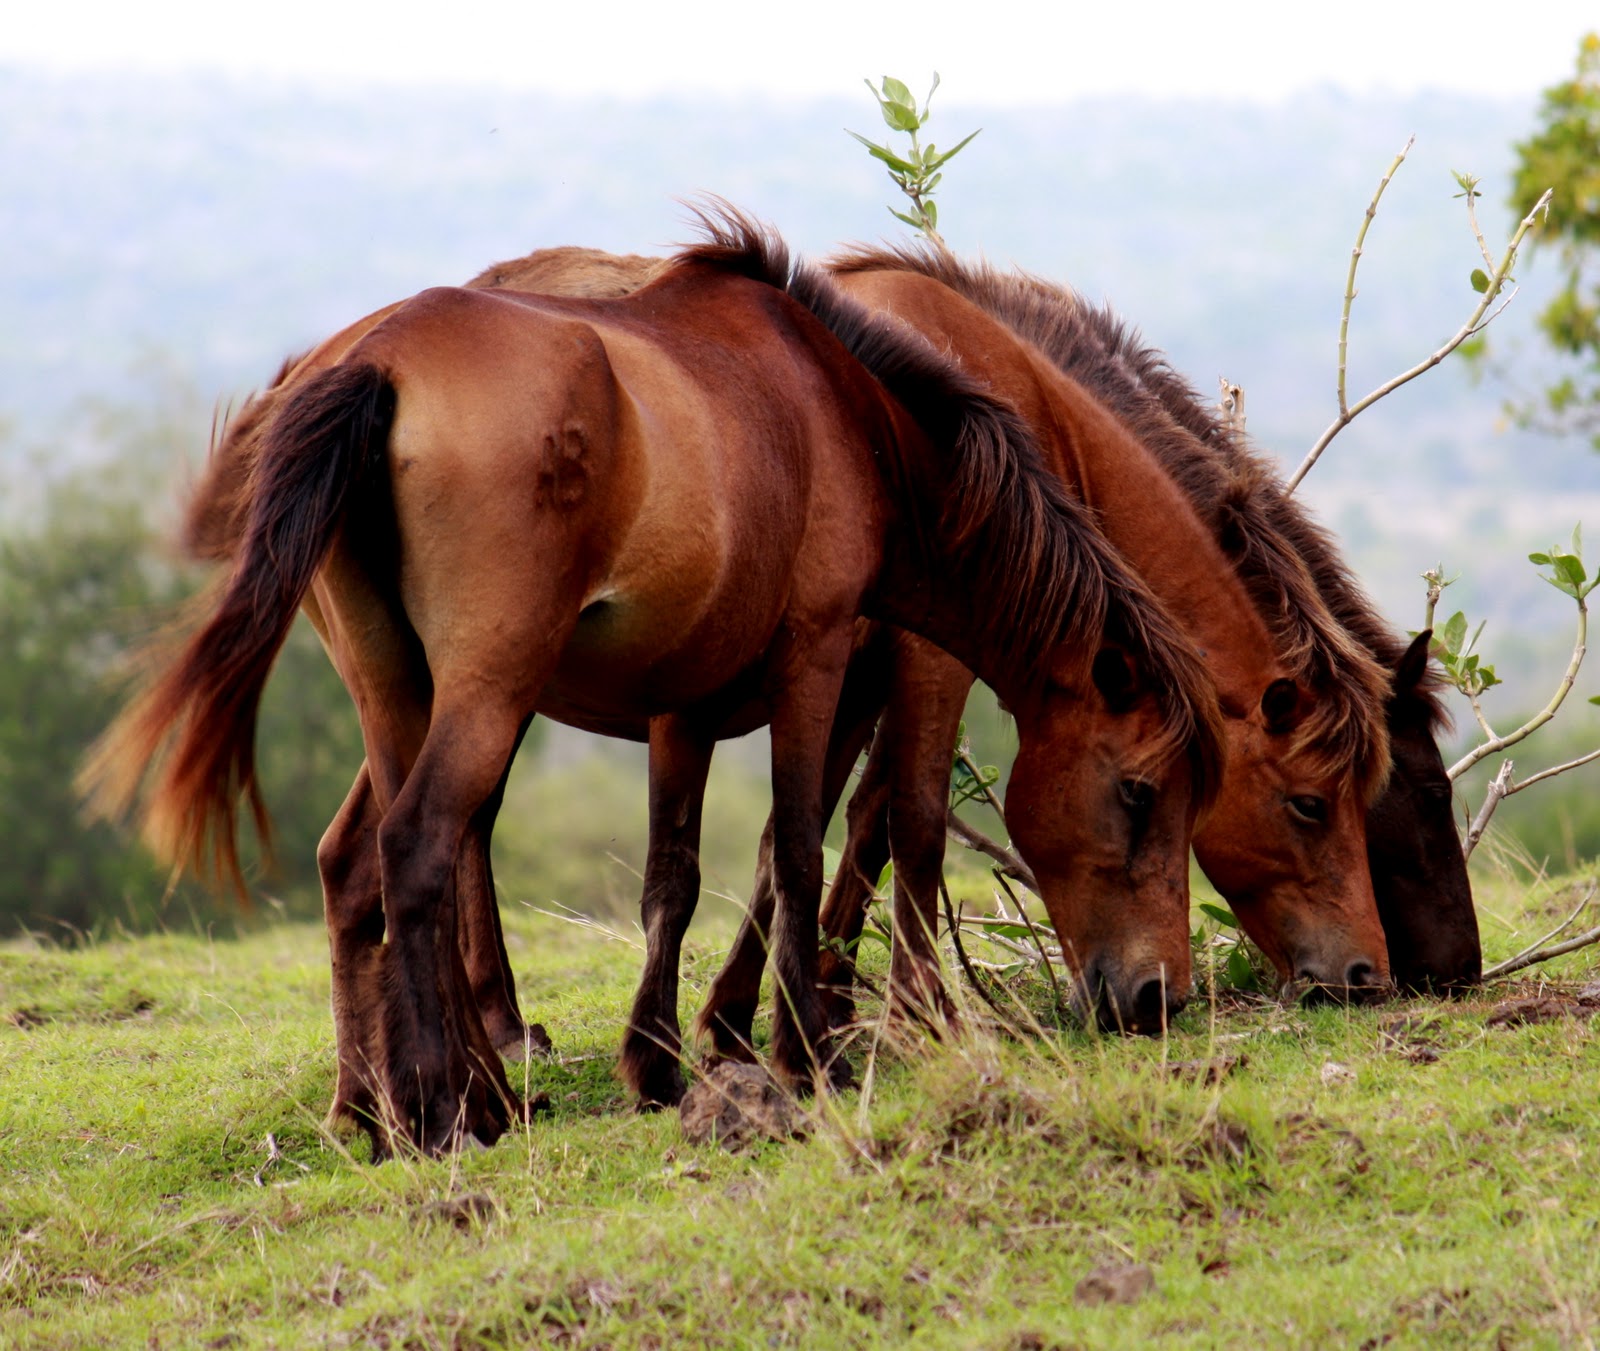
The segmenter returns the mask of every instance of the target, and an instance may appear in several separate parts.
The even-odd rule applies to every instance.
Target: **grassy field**
[[[1165,1040],[1129,1042],[1051,1028],[913,1055],[861,1052],[864,1087],[818,1108],[811,1139],[738,1153],[685,1143],[676,1114],[634,1115],[612,1075],[612,1058],[639,961],[627,942],[509,906],[509,936],[525,1008],[549,1027],[559,1058],[515,1067],[530,1092],[548,1093],[552,1110],[489,1151],[438,1161],[364,1162],[365,1150],[320,1133],[333,1070],[324,941],[318,928],[283,924],[234,943],[179,936],[103,942],[75,952],[16,943],[0,949],[0,1339],[5,1347],[246,1347],[1095,1346],[1587,1346],[1600,1327],[1600,1027],[1579,995],[1600,973],[1593,948],[1462,1001],[1314,1011],[1239,1000],[1196,1003]],[[1515,951],[1573,903],[1563,885],[1485,892],[1485,943],[1494,957]],[[1089,1275],[1105,1266],[1147,1268],[1154,1287],[1130,1303],[1093,1303]],[[715,934],[692,949],[685,1003],[697,1001],[720,956]],[[1184,1061],[1230,1063],[1219,1083],[1183,1070]],[[1555,994],[1534,1011],[1496,1016],[1512,1000]],[[1036,980],[1023,1002],[1046,1007]]]

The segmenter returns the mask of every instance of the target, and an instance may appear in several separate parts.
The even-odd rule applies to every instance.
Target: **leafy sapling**
[[[1554,717],[1572,688],[1587,650],[1587,597],[1600,582],[1600,572],[1591,577],[1583,560],[1581,525],[1574,528],[1568,548],[1557,546],[1529,554],[1529,561],[1539,568],[1542,579],[1572,599],[1578,611],[1573,653],[1555,691],[1545,707],[1512,732],[1499,734],[1484,713],[1480,696],[1499,682],[1492,665],[1484,664],[1475,650],[1483,623],[1467,637],[1468,621],[1461,611],[1434,627],[1434,611],[1442,590],[1454,580],[1444,578],[1442,565],[1421,575],[1428,584],[1426,622],[1435,632],[1431,653],[1438,659],[1449,682],[1469,701],[1484,739],[1447,771],[1454,781],[1485,759],[1501,753],[1530,736]],[[1469,824],[1463,844],[1464,855],[1470,857],[1502,799],[1540,782],[1600,758],[1600,749],[1517,782],[1513,776],[1513,761],[1505,760],[1486,791],[1485,801]],[[1588,702],[1600,703],[1599,696]]]
[[[884,75],[881,89],[868,80],[864,81],[879,106],[885,122],[892,131],[908,134],[910,146],[903,154],[847,129],[847,133],[867,148],[868,152],[886,165],[891,178],[910,203],[909,213],[889,208],[895,217],[941,246],[944,242],[937,229],[938,211],[932,197],[943,177],[942,168],[979,133],[974,131],[949,150],[939,151],[934,144],[920,145],[919,134],[931,118],[931,98],[941,83],[936,71],[927,97],[920,108],[905,83]]]

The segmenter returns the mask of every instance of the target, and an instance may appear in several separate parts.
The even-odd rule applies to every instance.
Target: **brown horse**
[[[1453,813],[1453,790],[1436,739],[1449,722],[1441,680],[1429,670],[1427,632],[1407,641],[1393,632],[1352,574],[1330,535],[1284,489],[1279,477],[1164,359],[1107,309],[1074,302],[1083,341],[1099,346],[1129,382],[1127,389],[1151,393],[1194,440],[1156,442],[1166,468],[1203,516],[1235,539],[1265,520],[1281,544],[1301,559],[1340,625],[1393,676],[1386,711],[1393,760],[1391,776],[1367,813],[1368,863],[1388,947],[1391,977],[1401,989],[1457,991],[1476,985],[1481,977],[1481,948],[1470,882]]]
[[[805,1084],[826,1058],[826,1031],[815,995],[823,756],[860,613],[871,613],[947,645],[999,688],[1017,714],[1022,765],[1039,764],[1037,814],[1052,836],[1082,843],[1058,873],[1043,866],[1046,905],[1087,894],[1102,908],[1180,917],[1177,948],[1141,958],[1186,983],[1184,858],[1191,824],[1209,789],[1218,751],[1215,694],[1192,648],[1040,464],[1023,425],[919,339],[872,320],[741,219],[730,217],[647,286],[623,300],[574,300],[469,290],[430,290],[335,338],[295,367],[247,427],[253,451],[215,477],[217,517],[243,526],[231,575],[210,620],[110,733],[89,776],[109,806],[133,797],[145,767],[172,738],[145,811],[149,836],[168,857],[238,875],[234,822],[242,795],[262,818],[252,765],[254,711],[273,658],[303,601],[360,710],[368,760],[319,851],[329,922],[340,1077],[333,1110],[366,1123],[380,1154],[402,1139],[429,1149],[500,1134],[515,1101],[470,994],[457,942],[462,839],[486,841],[509,758],[535,710],[605,731],[650,726],[652,836],[643,908],[650,951],[624,1054],[624,1072],[645,1099],[677,1096],[676,953],[696,896],[699,800],[714,739],[772,723],[779,1010],[772,1051],[779,1073]]]

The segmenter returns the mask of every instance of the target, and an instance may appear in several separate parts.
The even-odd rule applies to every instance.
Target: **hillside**
[[[559,1058],[510,1067],[519,1089],[547,1095],[548,1109],[484,1153],[368,1165],[365,1148],[318,1132],[333,1078],[326,958],[321,926],[276,926],[240,944],[166,935],[64,951],[13,942],[0,951],[0,1344],[15,1348],[166,1347],[616,1348],[802,1346],[995,1348],[1166,1346],[1584,1346],[1600,1331],[1599,1201],[1592,1185],[1597,1119],[1594,948],[1467,1001],[1315,1011],[1233,999],[1193,1005],[1165,1040],[1098,1038],[1053,1027],[1047,988],[1034,976],[1012,990],[1044,1027],[907,1057],[877,1044],[873,1004],[856,1055],[866,1087],[829,1102],[805,1143],[766,1144],[741,1155],[684,1140],[676,1114],[634,1114],[610,1071],[639,956],[629,945],[508,906],[508,936],[525,1007],[548,1025]],[[1495,893],[1494,956],[1547,929],[1571,892],[1552,888],[1534,898]],[[698,1003],[721,946],[698,942],[685,963],[685,1011]],[[1124,1288],[1132,1304],[1095,1302],[1105,1288]]]

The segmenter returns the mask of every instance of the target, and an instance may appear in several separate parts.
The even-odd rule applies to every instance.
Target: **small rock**
[[[1131,1304],[1156,1290],[1155,1278],[1148,1266],[1141,1264],[1111,1264],[1097,1268],[1079,1281],[1075,1288],[1075,1299],[1082,1304]]]
[[[684,1137],[696,1145],[714,1141],[734,1152],[762,1139],[779,1140],[802,1138],[810,1132],[809,1118],[796,1102],[761,1066],[724,1060],[688,1089],[679,1108]]]
[[[1338,1062],[1328,1061],[1322,1067],[1320,1075],[1322,1083],[1326,1087],[1354,1083],[1357,1077],[1356,1072],[1346,1065]]]

